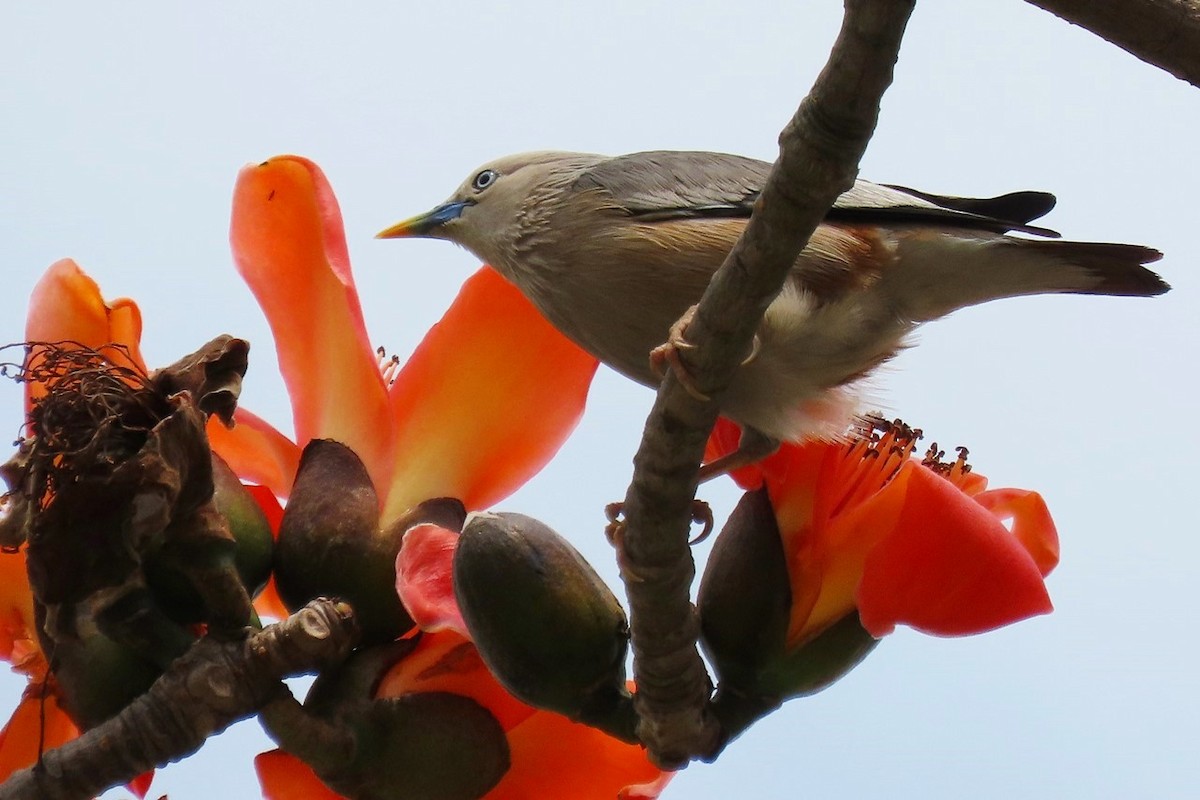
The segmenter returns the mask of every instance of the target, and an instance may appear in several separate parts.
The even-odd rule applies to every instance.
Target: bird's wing
[[[748,217],[765,181],[771,165],[758,160],[732,155],[702,152],[652,151],[626,155],[607,159],[581,172],[571,188],[577,191],[602,190],[617,205],[642,222],[703,217]]]
[[[572,185],[574,191],[602,190],[613,204],[642,222],[703,218],[748,218],[772,167],[767,162],[734,155],[704,152],[652,151],[608,158],[580,172]],[[940,196],[896,186],[882,185],[858,180],[852,189],[839,197],[827,216],[827,221],[863,224],[935,224],[999,232],[1017,231],[1047,236],[1058,236],[1055,231],[1027,224],[1048,212],[1054,206],[1054,196],[1043,192],[1019,192],[983,199]]]
[[[1057,231],[1027,223],[1048,213],[1055,206],[1056,198],[1050,192],[1022,191],[989,198],[970,198],[937,195],[894,185],[884,185],[858,180],[850,190],[839,197],[826,217],[829,221],[860,222],[883,224],[938,224],[1003,233],[1014,231],[1058,238]]]

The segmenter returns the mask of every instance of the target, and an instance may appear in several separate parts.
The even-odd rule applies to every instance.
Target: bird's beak
[[[466,207],[475,204],[471,201],[454,201],[445,203],[426,213],[398,223],[378,233],[375,238],[382,239],[413,237],[442,238],[437,231],[448,221],[458,218]]]

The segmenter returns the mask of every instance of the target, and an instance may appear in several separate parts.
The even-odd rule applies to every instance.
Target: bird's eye
[[[486,169],[476,175],[472,182],[472,188],[476,191],[481,191],[492,185],[498,179],[498,175],[494,170]]]

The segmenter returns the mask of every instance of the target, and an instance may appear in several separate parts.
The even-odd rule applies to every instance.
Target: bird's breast
[[[630,377],[651,386],[659,381],[649,368],[649,351],[666,340],[671,326],[699,298],[745,224],[738,220],[686,221],[642,225],[610,209],[598,209],[587,218],[556,219],[549,225],[527,232],[503,270],[557,328],[601,360]]]

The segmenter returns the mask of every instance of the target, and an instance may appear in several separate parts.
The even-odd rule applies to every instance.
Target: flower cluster
[[[371,723],[412,718],[439,730],[465,715],[476,721],[460,740],[495,767],[473,795],[490,800],[538,797],[655,798],[669,779],[631,739],[557,713],[572,703],[531,701],[502,666],[496,637],[482,628],[489,609],[454,580],[465,568],[465,512],[491,508],[547,464],[578,421],[597,362],[554,330],[516,289],[486,266],[475,274],[406,362],[385,358],[371,345],[354,285],[338,205],[322,171],[304,158],[285,156],[243,169],[235,191],[231,235],[235,262],[270,323],[293,410],[293,437],[239,407],[232,428],[210,419],[206,432],[212,448],[254,492],[276,537],[273,580],[255,602],[260,614],[279,617],[320,593],[347,596],[362,619],[371,674],[361,687]],[[748,492],[713,552],[699,595],[704,641],[721,680],[715,704],[734,732],[786,698],[819,690],[846,672],[899,623],[942,636],[976,633],[1051,610],[1043,579],[1057,562],[1057,540],[1047,510],[1036,492],[993,489],[960,458],[946,464],[935,446],[922,459],[914,455],[919,431],[880,422],[837,442],[796,443],[733,476]],[[36,760],[38,742],[49,749],[79,734],[76,720],[60,709],[61,691],[35,634],[39,623],[22,550],[0,554],[0,655],[30,676],[30,687],[0,738],[0,780]],[[26,340],[74,343],[147,373],[140,354],[141,318],[133,300],[104,301],[98,286],[71,261],[53,264],[32,293]],[[277,749],[255,760],[266,798],[336,798],[354,788]],[[617,639],[605,696],[625,703],[623,617],[615,601],[599,589],[579,601]],[[438,751],[402,777],[366,757],[354,767],[394,782],[468,779],[449,754]],[[575,564],[567,545],[536,532],[519,543]],[[736,445],[737,429],[721,420],[710,441],[708,458],[718,458]],[[32,380],[27,385],[27,412],[48,387]],[[579,585],[595,583],[581,566]],[[734,707],[756,697],[753,709]]]

